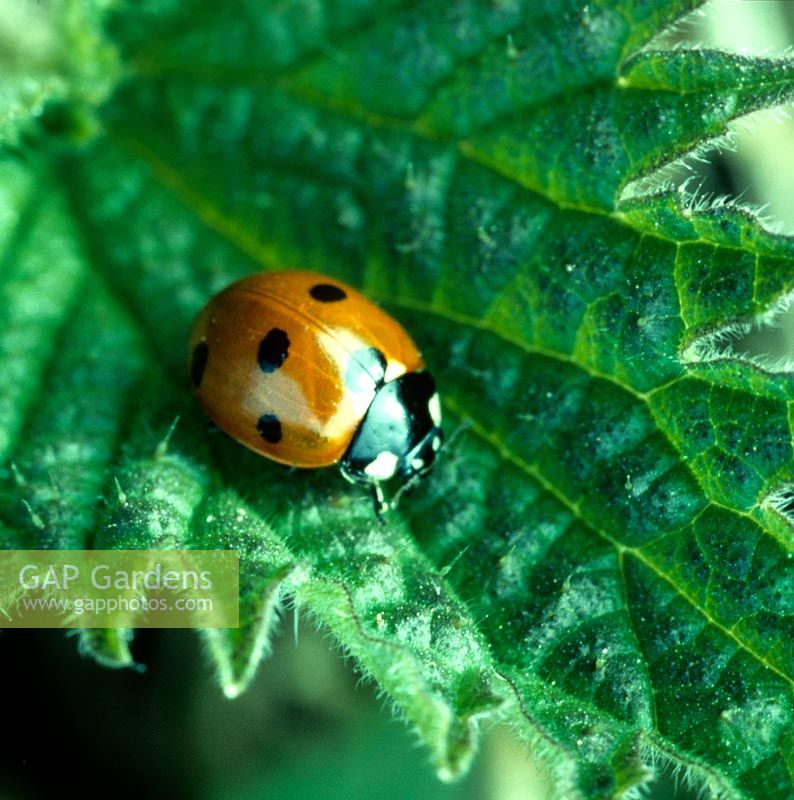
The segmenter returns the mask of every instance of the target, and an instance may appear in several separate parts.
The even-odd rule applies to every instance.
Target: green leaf
[[[106,97],[113,85],[117,72],[116,49],[103,35],[101,13],[108,0],[57,0],[53,3],[32,0],[20,3],[15,0],[0,0],[0,15],[4,21],[0,34],[0,145],[16,145],[30,135],[35,120],[43,121],[46,126],[75,140],[85,138],[94,128],[92,110]]]
[[[96,119],[90,143],[45,114],[24,147],[0,160],[0,458],[0,536],[7,547],[237,548],[241,553],[241,628],[202,632],[226,695],[243,692],[265,653],[284,597],[325,627],[416,728],[444,779],[464,773],[476,750],[480,720],[503,719],[548,763],[559,798],[612,798],[647,781],[661,762],[672,761],[720,797],[786,799],[792,794],[793,546],[792,374],[739,357],[726,344],[736,327],[768,316],[794,292],[794,240],[765,231],[750,211],[667,189],[652,173],[724,136],[732,119],[792,98],[793,61],[654,48],[653,37],[698,3],[669,0],[382,2],[331,0],[223,6],[151,0],[105,12],[87,2],[62,3],[51,24],[81,31],[58,91],[55,119]],[[311,267],[351,282],[388,307],[418,341],[442,391],[449,442],[434,473],[378,525],[366,497],[332,471],[290,471],[254,456],[224,437],[210,435],[184,381],[185,342],[191,319],[212,294],[241,274],[285,267]],[[83,650],[107,665],[132,666],[131,631],[93,631],[80,638]],[[111,85],[116,57],[125,77],[108,100],[96,87]]]

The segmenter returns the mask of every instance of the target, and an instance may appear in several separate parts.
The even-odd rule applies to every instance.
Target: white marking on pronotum
[[[425,466],[425,461],[420,458],[416,458],[411,461],[411,466],[414,471],[418,471],[422,470]]]
[[[441,410],[440,401],[438,393],[435,393],[430,399],[428,405],[428,409],[433,422],[438,427],[441,423]]]
[[[405,365],[397,361],[388,361],[386,368],[384,379],[387,383],[404,374],[407,371]]]
[[[441,447],[441,438],[437,435],[433,438],[431,446],[434,452],[438,452]]]
[[[386,451],[379,454],[377,458],[368,465],[364,470],[366,475],[375,480],[379,480],[386,481],[393,477],[395,473],[399,459],[395,454]]]

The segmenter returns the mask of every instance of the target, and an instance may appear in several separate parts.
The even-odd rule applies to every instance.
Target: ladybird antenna
[[[415,473],[404,483],[403,483],[395,493],[392,499],[390,506],[392,509],[396,508],[402,496],[414,487],[422,475],[422,473]]]
[[[471,418],[464,418],[450,435],[446,442],[445,449],[449,450],[452,444],[464,433],[472,429],[473,425]]]

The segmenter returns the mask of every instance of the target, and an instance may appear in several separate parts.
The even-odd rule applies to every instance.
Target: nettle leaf
[[[765,231],[750,212],[648,183],[651,172],[722,137],[730,119],[793,98],[793,61],[653,47],[652,37],[699,3],[694,0],[375,2],[371,0],[207,4],[151,0],[99,13],[89,3],[62,3],[63,20],[83,10],[82,40],[103,43],[72,52],[73,75],[99,75],[97,54],[116,47],[124,78],[104,105],[95,96],[96,134],[89,144],[55,124],[0,161],[0,455],[3,460],[0,531],[4,547],[235,548],[241,552],[241,628],[203,633],[226,694],[237,696],[255,673],[284,597],[327,628],[416,728],[444,778],[466,771],[483,717],[506,720],[549,764],[558,797],[607,799],[649,780],[655,764],[671,760],[720,797],[787,798],[792,795],[794,644],[792,374],[733,354],[731,332],[779,308],[794,292],[794,240]],[[442,390],[449,443],[435,472],[379,526],[366,498],[332,471],[291,471],[256,457],[223,436],[211,435],[185,384],[185,351],[189,321],[212,294],[243,273],[285,267],[314,268],[351,282],[390,309],[419,342]],[[91,631],[80,639],[83,650],[110,666],[132,665],[132,631]]]
[[[88,137],[94,128],[92,109],[103,100],[114,85],[117,72],[117,51],[113,43],[106,38],[102,29],[102,12],[109,0],[58,0],[54,3],[35,1],[0,0],[0,13],[3,23],[0,33],[0,146],[16,146],[30,134],[31,122],[44,119],[49,127],[76,139]]]

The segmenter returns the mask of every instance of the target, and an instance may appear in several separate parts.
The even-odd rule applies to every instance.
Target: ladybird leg
[[[384,522],[383,515],[390,510],[390,505],[385,499],[384,493],[380,484],[376,482],[371,484],[371,490],[374,512],[378,520],[382,525]]]

